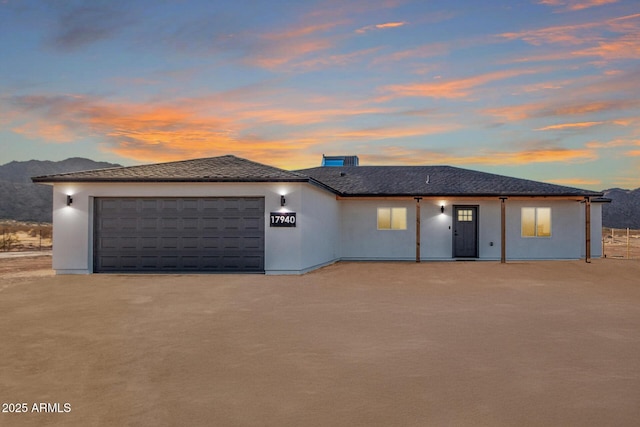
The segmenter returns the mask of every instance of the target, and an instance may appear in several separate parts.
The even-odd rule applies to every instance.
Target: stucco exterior
[[[339,250],[334,245],[337,238],[337,231],[338,207],[334,196],[307,183],[100,183],[60,183],[53,186],[53,221],[54,225],[53,242],[53,268],[59,274],[87,274],[92,272],[93,258],[93,199],[97,197],[233,197],[240,196],[265,197],[265,273],[270,274],[296,274],[335,261],[338,257]],[[269,228],[269,212],[281,210],[297,212],[299,225],[291,228]],[[70,194],[74,200],[70,207],[66,205],[66,196]],[[286,196],[286,207],[280,207],[280,195]],[[332,227],[323,231],[323,227]]]
[[[111,258],[149,259],[196,258],[190,250],[197,246],[199,259],[255,259],[251,267],[233,265],[225,270],[218,261],[195,267],[175,264],[164,269],[151,264],[116,267],[105,272],[132,271],[249,271],[271,274],[300,274],[339,260],[374,260],[439,261],[459,259],[500,260],[526,260],[595,258],[602,256],[601,233],[602,226],[601,193],[445,166],[354,166],[313,168],[300,171],[287,171],[229,155],[219,157],[35,177],[33,181],[53,185],[53,268],[60,274],[88,274],[100,270],[106,246],[111,248]],[[195,228],[167,226],[173,237],[163,237],[161,229],[151,227],[151,236],[131,237],[123,220],[132,220],[139,229],[144,220],[172,222],[183,210],[170,211],[165,218],[156,212],[151,217],[117,213],[110,219],[92,210],[108,201],[98,198],[156,198],[160,204],[163,198],[214,200],[215,198],[244,198],[254,204],[240,220],[242,208],[227,208],[204,215],[200,220],[238,221],[207,227],[209,235],[185,236]],[[194,246],[133,246],[101,243],[107,238],[104,225],[108,221],[118,240],[207,239],[228,242],[241,238],[242,232],[252,232],[250,245]],[[526,222],[531,237],[523,236],[522,208],[543,208],[542,226],[534,219]],[[296,213],[296,226],[271,227],[270,213]],[[387,208],[390,224],[392,212],[403,212],[400,226],[378,225],[378,208]],[[586,206],[590,208],[591,251],[586,253]],[[506,216],[502,233],[502,206]],[[96,221],[101,226],[97,233],[93,228]],[[233,199],[224,200],[220,203],[235,203]],[[262,213],[265,227],[259,226]],[[68,206],[66,197],[74,201]]]
[[[92,272],[93,258],[93,199],[97,197],[228,197],[242,196],[265,197],[265,274],[299,274],[338,260],[415,260],[416,248],[416,201],[408,198],[392,199],[339,199],[331,192],[307,183],[58,183],[54,187],[54,205],[53,268],[60,274],[87,274]],[[565,259],[585,258],[585,205],[575,200],[557,200],[541,198],[521,198],[506,201],[506,255],[508,260]],[[452,212],[455,205],[472,205],[478,207],[478,260],[499,260],[501,255],[501,225],[500,200],[451,198],[447,199],[423,199],[420,203],[421,245],[420,260],[453,260]],[[522,237],[520,213],[523,207],[550,207],[552,211],[552,232],[550,237]],[[404,207],[407,211],[407,227],[403,230],[377,230],[377,207]],[[601,205],[593,202],[591,210],[592,257],[601,257]],[[297,226],[290,228],[269,228],[268,212],[288,211],[297,213]],[[71,195],[74,201],[70,207],[66,205],[66,195]],[[280,195],[286,196],[286,206],[280,207]]]
[[[537,259],[578,259],[585,257],[585,238],[584,205],[574,200],[552,200],[544,198],[506,200],[506,259],[518,260]],[[416,202],[410,199],[400,200],[341,200],[342,219],[341,224],[341,260],[415,260],[416,240]],[[478,206],[478,260],[499,260],[501,256],[501,223],[500,200],[477,200],[465,198],[422,199],[420,203],[420,260],[453,260],[453,206]],[[550,207],[552,211],[552,232],[550,237],[523,237],[521,231],[521,211],[522,207]],[[376,216],[378,207],[405,207],[407,211],[407,228],[403,230],[377,230]],[[591,210],[592,257],[602,256],[600,240],[601,230],[601,205],[593,202]],[[441,206],[445,206],[445,211],[441,213]]]

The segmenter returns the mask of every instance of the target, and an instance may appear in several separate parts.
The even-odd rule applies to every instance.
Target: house
[[[358,166],[357,158],[348,160],[351,166],[329,166],[289,171],[229,155],[218,157],[34,177],[33,182],[53,185],[54,256],[53,267],[58,274],[126,272],[249,272],[273,274],[299,274],[339,260],[498,260],[587,259],[601,256],[601,213],[602,193],[446,166]]]

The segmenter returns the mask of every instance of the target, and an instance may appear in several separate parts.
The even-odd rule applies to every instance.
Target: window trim
[[[376,224],[377,230],[384,231],[403,231],[407,230],[407,213],[408,211],[406,207],[400,207],[383,206],[377,207],[376,214],[377,214],[376,219]],[[393,225],[394,224],[393,217],[393,209],[399,209],[403,210],[404,220],[404,228],[394,228]],[[389,228],[380,228],[380,210],[387,210],[389,218]]]
[[[548,206],[525,206],[521,208],[521,219],[520,223],[521,227],[521,238],[551,238],[553,234],[552,231],[552,208]],[[533,220],[534,224],[534,229],[533,227],[534,235],[524,235],[523,216],[525,209],[534,209],[534,216]],[[548,235],[538,235],[539,209],[548,209],[549,215],[548,214],[549,227],[549,231]]]

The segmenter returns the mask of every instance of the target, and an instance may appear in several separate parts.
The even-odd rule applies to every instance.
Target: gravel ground
[[[230,275],[117,275],[55,276],[46,263],[21,271],[1,270],[13,259],[0,261],[0,398],[3,404],[26,403],[27,413],[0,413],[0,426],[214,425],[219,426],[423,426],[427,425],[476,426],[636,426],[640,415],[640,262],[609,259],[587,263],[574,261],[506,263],[482,262],[414,263],[339,263],[302,276]]]

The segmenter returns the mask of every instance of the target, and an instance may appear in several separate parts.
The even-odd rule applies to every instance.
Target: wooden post
[[[586,247],[585,259],[586,263],[591,263],[591,202],[590,197],[585,197],[585,241]]]
[[[505,202],[508,197],[500,197],[501,203],[501,263],[506,263],[506,206]]]
[[[421,253],[420,245],[421,225],[420,203],[421,197],[415,197],[416,203],[416,263],[420,263]]]

